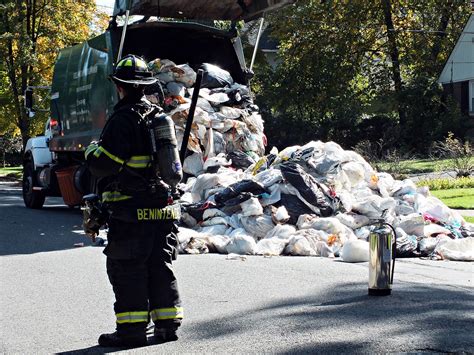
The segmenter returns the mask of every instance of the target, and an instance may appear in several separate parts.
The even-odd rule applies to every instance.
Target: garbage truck
[[[84,151],[91,142],[99,139],[101,131],[118,100],[114,85],[107,77],[113,72],[113,63],[126,54],[137,54],[149,60],[156,58],[166,58],[178,63],[197,65],[201,63],[212,63],[228,71],[236,82],[246,84],[249,78],[240,38],[234,25],[239,20],[249,21],[260,17],[265,13],[293,2],[295,0],[221,0],[217,1],[203,0],[116,0],[113,15],[107,30],[95,38],[60,51],[55,64],[50,92],[50,117],[46,123],[44,135],[32,138],[26,144],[23,160],[23,171],[22,190],[25,207],[37,209],[42,208],[47,196],[62,197],[66,205],[73,207],[80,204],[83,195],[94,192],[96,183],[85,166]],[[29,87],[25,93],[25,108],[33,114],[33,89]],[[231,30],[222,30],[210,25],[215,20],[232,21]],[[133,15],[142,15],[142,19],[129,24],[129,18]],[[122,27],[117,25],[117,18],[124,19]]]

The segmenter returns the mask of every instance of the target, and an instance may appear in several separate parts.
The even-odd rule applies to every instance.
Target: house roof
[[[469,80],[474,80],[474,14],[471,15],[456,44],[448,59],[438,80],[439,83],[443,84],[455,82],[459,82]]]

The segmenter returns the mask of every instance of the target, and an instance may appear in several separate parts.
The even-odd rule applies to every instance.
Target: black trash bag
[[[333,215],[334,211],[334,202],[331,196],[326,195],[320,185],[312,176],[305,172],[301,166],[292,162],[286,162],[279,167],[285,180],[289,182],[292,186],[296,188],[304,200],[313,206],[319,209],[320,213],[315,213],[321,216],[325,217]]]
[[[190,204],[184,204],[186,203],[181,204],[181,207],[183,211],[188,213],[190,215],[198,222],[202,221],[203,219],[203,214],[205,210],[211,208],[215,208],[216,206],[217,205],[212,202],[207,201],[205,202],[201,202]]]
[[[289,194],[283,194],[282,192],[281,197],[279,204],[285,207],[288,212],[290,216],[288,223],[294,225],[296,225],[298,219],[300,215],[307,214],[315,214],[305,203],[300,200],[297,196]]]
[[[204,73],[201,84],[201,88],[218,88],[228,86],[230,86],[235,82],[229,72],[224,70],[217,66],[207,63],[203,63],[200,68],[204,70]]]
[[[228,187],[214,195],[214,199],[217,205],[220,206],[224,204],[228,205],[227,201],[235,198],[244,193],[248,193],[252,196],[256,196],[261,195],[268,192],[263,185],[255,181],[248,179],[229,185]],[[242,201],[241,202],[245,201],[246,199]]]
[[[256,162],[249,156],[243,152],[239,150],[235,150],[237,151],[230,152],[227,154],[226,159],[232,161],[232,165],[230,165],[236,169],[245,169],[252,165],[252,164]]]
[[[231,207],[239,205],[243,202],[247,201],[248,200],[254,196],[250,193],[248,192],[244,192],[242,193],[241,193],[235,197],[230,199],[225,202],[225,207]]]
[[[215,194],[214,195],[214,199],[217,205],[220,206],[224,205],[227,201],[232,199],[238,196],[240,194],[234,190],[231,186],[228,187]]]
[[[418,242],[416,236],[404,235],[396,238],[396,257],[416,257],[420,256],[420,252],[416,249],[418,249]]]
[[[230,199],[226,200],[224,204],[219,206],[219,209],[223,212],[230,216],[234,214],[239,213],[241,212],[241,208],[240,204],[248,200],[252,197],[253,197],[252,193],[248,192],[243,192]]]

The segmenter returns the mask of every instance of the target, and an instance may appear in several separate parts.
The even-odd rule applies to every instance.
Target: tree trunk
[[[438,60],[438,56],[441,50],[442,46],[442,42],[446,36],[446,30],[450,21],[453,10],[453,0],[449,0],[446,4],[441,10],[441,14],[440,19],[437,30],[437,35],[434,43],[431,50],[431,60],[432,64],[430,67],[431,70],[428,74],[433,76],[440,72],[441,69],[444,64],[443,62]]]
[[[387,29],[387,35],[389,47],[389,53],[392,63],[392,78],[394,82],[399,118],[399,124],[403,127],[406,123],[407,119],[405,109],[400,101],[403,89],[403,85],[401,75],[399,58],[399,54],[397,42],[397,36],[394,27],[392,17],[392,8],[390,0],[381,0],[382,6],[383,8],[385,24]]]
[[[30,123],[29,118],[26,113],[22,99],[23,96],[29,81],[29,72],[27,64],[20,67],[20,75],[17,77],[17,68],[18,64],[15,60],[15,56],[13,48],[13,41],[9,37],[7,40],[7,47],[8,51],[6,60],[5,61],[7,65],[7,73],[10,83],[13,98],[13,102],[15,109],[17,126],[20,130],[24,150],[27,142],[30,137],[30,131],[29,133]],[[26,1],[26,15],[21,11],[22,4],[18,1],[16,10],[19,14],[18,19],[18,24],[20,25],[21,31],[25,31],[27,36],[30,36],[31,14],[30,3]],[[11,32],[11,30],[15,28],[15,25],[11,25],[9,13],[4,11],[3,21],[5,26],[6,32]],[[27,28],[23,28],[26,20]]]

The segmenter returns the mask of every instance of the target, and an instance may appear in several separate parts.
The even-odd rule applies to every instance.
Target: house
[[[452,96],[459,103],[462,113],[469,115],[474,121],[474,12],[470,17],[444,67],[438,81],[443,87],[445,93]]]

